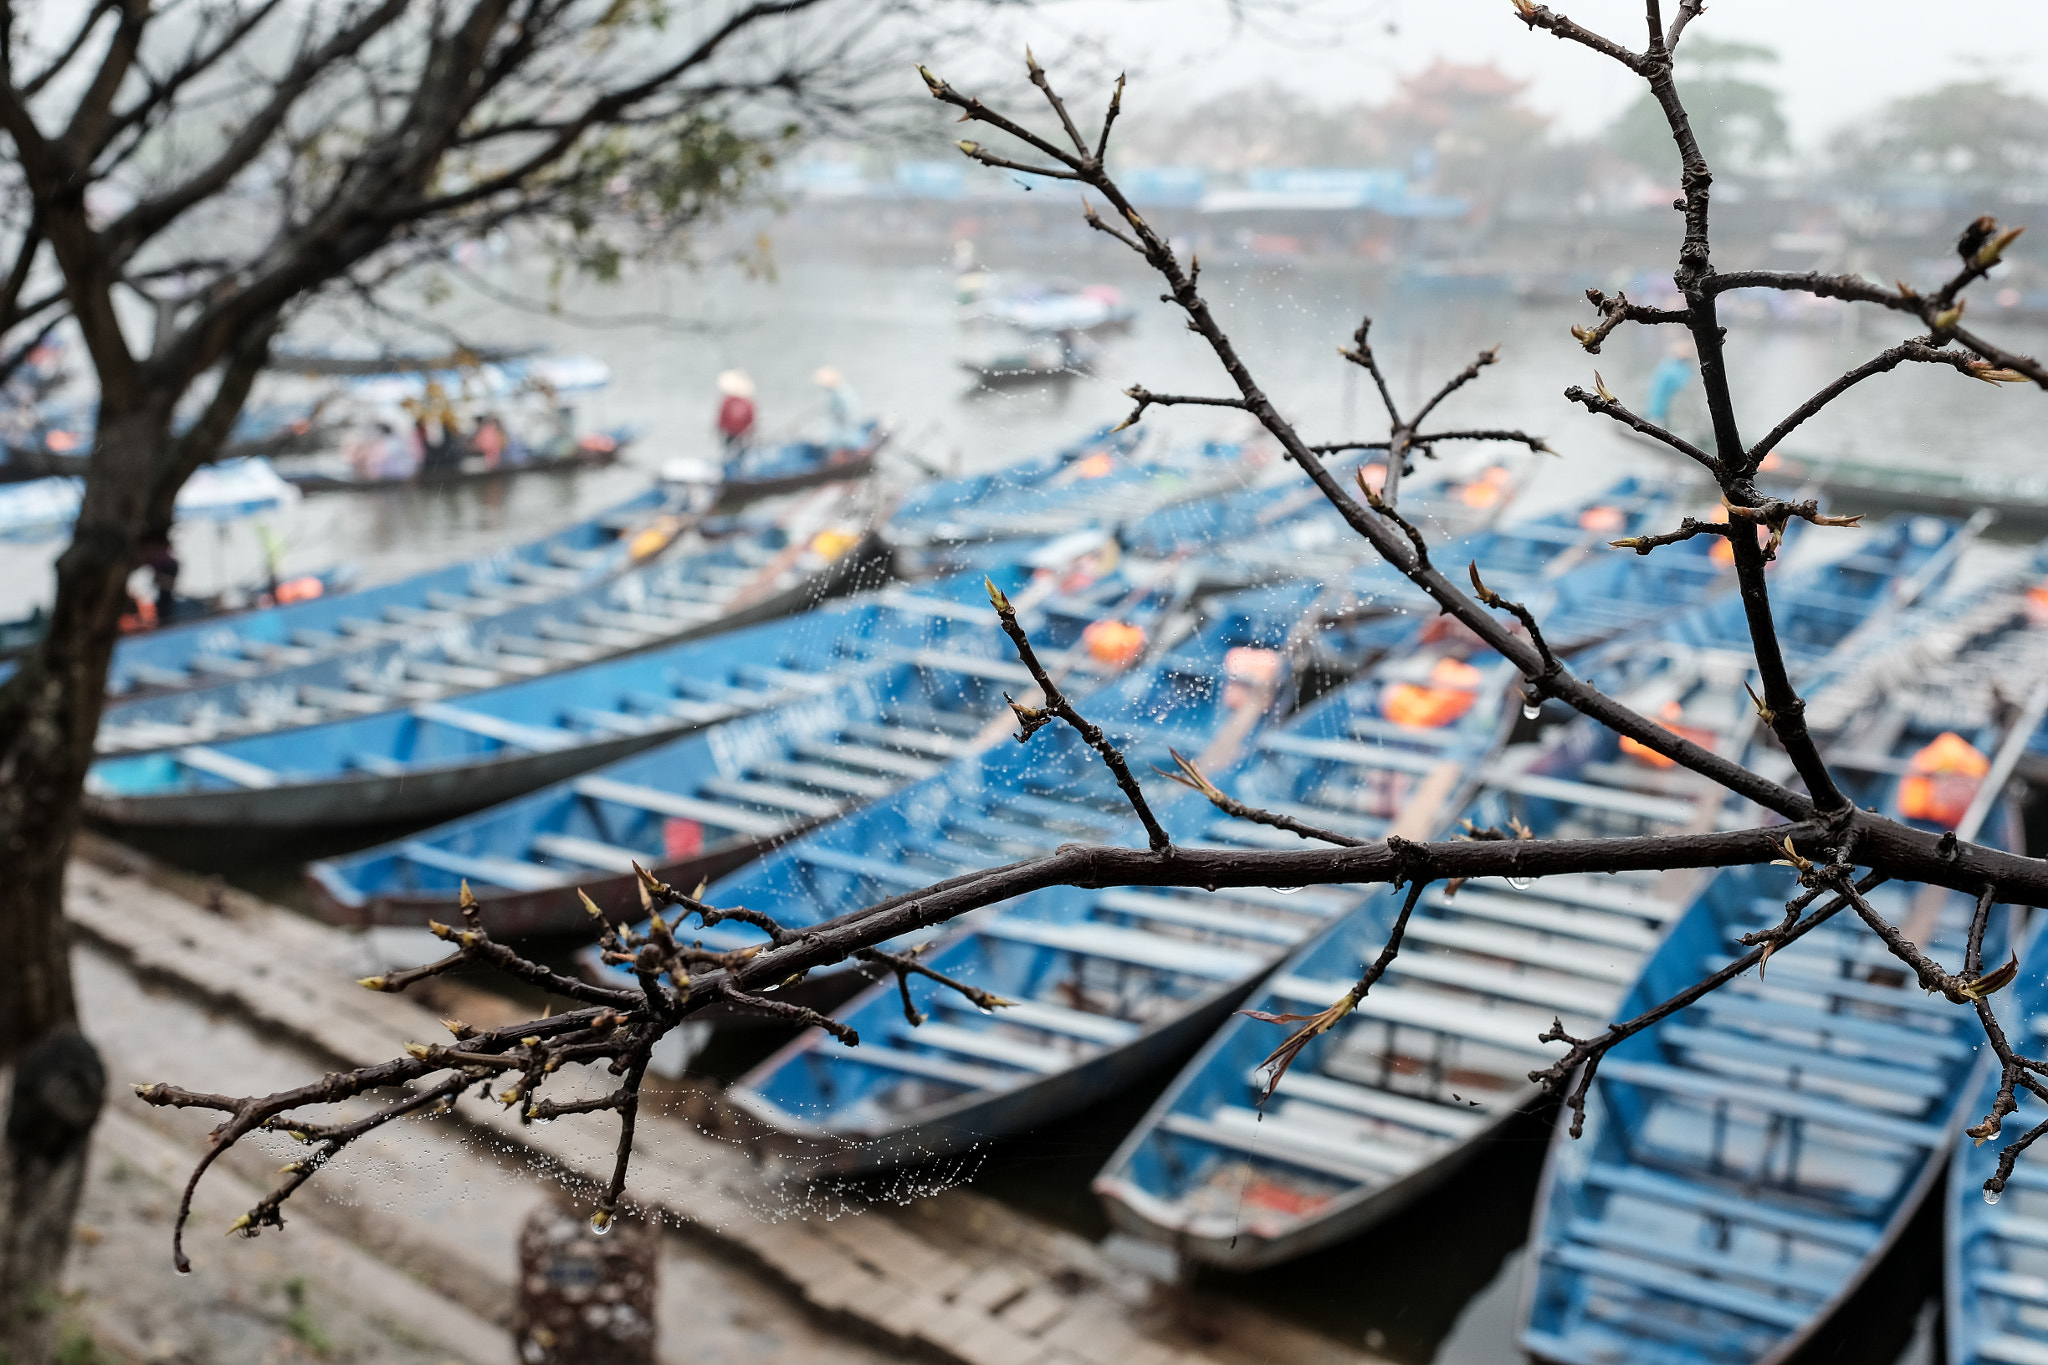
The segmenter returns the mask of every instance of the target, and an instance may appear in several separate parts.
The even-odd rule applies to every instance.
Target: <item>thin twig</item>
[[[1219,810],[1231,816],[1293,833],[1305,838],[1345,847],[1359,847],[1369,841],[1311,825],[1294,817],[1264,810],[1244,803],[1224,793],[1205,776],[1193,761],[1170,747],[1169,752],[1178,770],[1170,771],[1155,766],[1155,770],[1172,780],[1199,792]]]
[[[1267,1073],[1267,1081],[1258,1099],[1261,1106],[1271,1097],[1289,1068],[1313,1039],[1327,1032],[1353,1011],[1386,972],[1399,953],[1409,920],[1429,882],[1419,877],[1411,882],[1406,898],[1381,951],[1342,998],[1312,1016],[1292,1013],[1273,1014],[1254,1010],[1240,1011],[1248,1017],[1270,1023],[1306,1022],[1275,1049],[1256,1068]]]
[[[1170,839],[1151,810],[1120,749],[1107,738],[1099,728],[1081,716],[1040,663],[1008,597],[986,579],[987,590],[1005,633],[1009,636],[1044,699],[1044,707],[1034,708],[1009,701],[1022,727],[1018,739],[1021,743],[1056,716],[1067,724],[1103,758],[1147,832],[1152,852],[1162,852],[1170,846]]]
[[[1590,392],[1576,385],[1566,388],[1563,396],[1569,401],[1581,404],[1590,412],[1610,417],[1628,427],[1663,444],[1695,461],[1718,477],[1722,471],[1721,462],[1690,442],[1633,413],[1614,398],[1596,373],[1596,391]]]

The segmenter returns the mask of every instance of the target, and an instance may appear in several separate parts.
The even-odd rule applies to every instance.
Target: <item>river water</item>
[[[999,274],[1109,282],[1139,306],[1130,332],[1105,339],[1098,373],[1026,389],[978,390],[958,364],[950,253],[935,247],[836,246],[812,233],[783,250],[772,280],[721,267],[651,269],[629,286],[568,288],[557,312],[508,306],[453,276],[453,295],[432,314],[489,343],[536,343],[597,356],[613,368],[614,385],[579,406],[585,425],[628,425],[639,433],[623,467],[448,490],[320,494],[275,519],[289,573],[352,564],[369,583],[488,551],[579,518],[628,495],[668,458],[709,453],[717,371],[739,366],[756,380],[764,435],[800,434],[822,423],[822,396],[809,377],[821,364],[839,367],[867,406],[891,419],[899,448],[940,469],[980,468],[1040,452],[1128,414],[1127,385],[1197,395],[1229,392],[1220,367],[1121,248],[1089,245],[1057,254],[990,254]],[[1623,401],[1639,408],[1672,329],[1622,328],[1596,357],[1583,354],[1566,329],[1593,320],[1587,307],[1394,287],[1382,273],[1346,260],[1306,258],[1281,266],[1209,267],[1203,289],[1265,389],[1314,441],[1385,435],[1369,380],[1336,356],[1365,314],[1397,400],[1411,407],[1488,345],[1501,344],[1500,361],[1438,411],[1447,425],[1520,428],[1546,436],[1563,458],[1543,462],[1529,499],[1534,506],[1581,495],[1589,483],[1657,458],[1609,422],[1563,401],[1562,390],[1600,375]],[[1870,381],[1786,442],[1787,450],[1946,469],[2037,471],[2041,395],[1975,383],[1943,367],[1909,366]],[[1736,317],[1730,321],[1730,361],[1751,438],[1846,368],[1907,334],[1900,318],[1870,310],[1815,308],[1782,325]],[[248,525],[180,529],[185,590],[203,594],[260,577],[256,538]],[[47,599],[56,545],[0,546],[0,617]],[[498,297],[546,295],[542,265],[499,261],[478,270]],[[1163,433],[1199,436],[1232,429],[1233,413],[1152,409],[1145,423]],[[2012,327],[2000,339],[2038,352],[2048,334]],[[888,469],[896,479],[918,478],[918,466],[899,457]],[[590,316],[659,320],[593,327]]]
[[[1198,395],[1228,392],[1216,361],[1122,256],[1103,248],[990,261],[1000,271],[1113,283],[1140,305],[1129,333],[1105,339],[1098,373],[1023,390],[978,391],[958,364],[949,253],[931,247],[841,247],[811,242],[783,253],[773,281],[722,269],[654,271],[627,288],[568,290],[560,314],[511,307],[470,290],[460,278],[440,314],[479,340],[590,353],[612,366],[615,384],[580,409],[585,425],[630,425],[640,434],[619,468],[439,490],[316,495],[280,519],[289,572],[353,563],[370,582],[484,552],[583,517],[636,491],[665,459],[710,453],[715,372],[739,366],[756,379],[764,435],[796,434],[823,421],[812,370],[831,363],[898,432],[896,448],[928,466],[965,471],[1035,454],[1128,413],[1125,385]],[[1409,408],[1485,347],[1501,344],[1500,361],[1439,410],[1448,427],[1517,427],[1546,436],[1561,458],[1541,461],[1527,499],[1535,508],[1572,499],[1629,470],[1659,468],[1660,457],[1560,397],[1599,371],[1611,391],[1637,407],[1670,339],[1647,328],[1622,329],[1596,358],[1583,353],[1567,332],[1590,308],[1390,288],[1362,265],[1306,259],[1283,267],[1211,268],[1203,286],[1262,385],[1315,441],[1385,435],[1369,381],[1336,355],[1366,312],[1396,399]],[[1532,1121],[1450,1196],[1382,1233],[1275,1274],[1197,1289],[1240,1294],[1404,1361],[1491,1365],[1520,1359],[1511,1343],[1518,1254],[1548,1125]],[[1966,465],[2017,473],[2036,468],[2041,395],[1976,384],[1946,369],[1913,366],[1872,381],[1786,444],[1789,450],[1952,469]],[[1731,319],[1731,367],[1752,435],[1846,368],[1906,334],[1893,317],[1817,308],[1782,326]],[[1101,1231],[1086,1180],[1144,1106],[1138,1094],[994,1151],[977,1184],[1078,1229]],[[242,529],[182,531],[187,588],[199,592],[256,575],[254,541]],[[0,556],[0,610],[46,595],[49,548],[8,547]],[[1233,429],[1233,413],[1154,410],[1147,424],[1189,438]],[[542,267],[500,262],[480,268],[496,291],[543,293]],[[659,319],[630,325],[586,325],[581,316],[625,312]],[[901,483],[918,477],[918,466],[898,454],[884,475]],[[2019,349],[2039,349],[2045,338],[2015,332],[2003,338]]]

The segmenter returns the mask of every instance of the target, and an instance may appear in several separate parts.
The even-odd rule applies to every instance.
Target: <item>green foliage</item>
[[[616,281],[629,260],[675,246],[693,225],[745,198],[777,163],[778,149],[800,136],[794,123],[767,134],[742,133],[721,110],[694,110],[645,129],[616,129],[587,143],[550,186],[557,203],[555,246],[559,265],[604,282]]]
[[[54,1357],[55,1365],[101,1365],[107,1358],[101,1354],[91,1333],[83,1328],[74,1326],[67,1331],[61,1339]]]
[[[1690,32],[1679,46],[1674,79],[1689,115],[1691,127],[1710,166],[1718,170],[1753,170],[1790,151],[1789,132],[1777,90],[1745,75],[1745,68],[1778,60],[1770,48],[1739,42],[1721,42]],[[1664,112],[1646,90],[1623,113],[1609,131],[1609,143],[1618,154],[1651,172],[1676,178],[1679,157]]]
[[[1997,79],[1955,82],[1889,103],[1875,120],[1844,133],[1832,147],[1839,169],[1859,177],[1893,178],[1901,174],[1945,180],[1962,188],[1991,189],[2048,176],[2048,102],[2011,90]]]
[[[296,1276],[284,1282],[283,1289],[291,1306],[284,1323],[286,1330],[316,1356],[326,1356],[332,1349],[332,1343],[315,1319],[307,1300],[307,1282],[304,1276]]]

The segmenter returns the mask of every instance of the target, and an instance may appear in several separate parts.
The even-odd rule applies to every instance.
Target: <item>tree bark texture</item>
[[[73,1219],[82,1192],[92,1129],[104,1098],[105,1074],[95,1048],[74,1025],[61,1025],[17,1059],[9,1084],[4,1159],[0,1164],[0,1289],[0,1360],[13,1365],[36,1365],[54,1359],[61,1319],[61,1277]]]
[[[0,1157],[0,1361],[39,1362],[50,1358],[57,1292],[82,1182],[86,1151],[104,1088],[104,1073],[94,1047],[78,1030],[62,908],[65,867],[75,832],[126,585],[148,538],[166,533],[175,486],[165,493],[154,469],[169,439],[168,402],[131,414],[103,409],[86,494],[71,545],[60,558],[48,636],[0,692],[0,996],[0,1068],[13,1070]]]

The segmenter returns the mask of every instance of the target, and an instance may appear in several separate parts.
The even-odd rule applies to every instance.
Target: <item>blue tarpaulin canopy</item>
[[[279,475],[265,458],[249,457],[201,467],[180,491],[174,507],[177,520],[227,521],[277,510],[296,503],[301,493]],[[75,519],[84,491],[84,480],[73,477],[52,477],[0,486],[0,539],[23,541],[50,539],[62,534]]]

